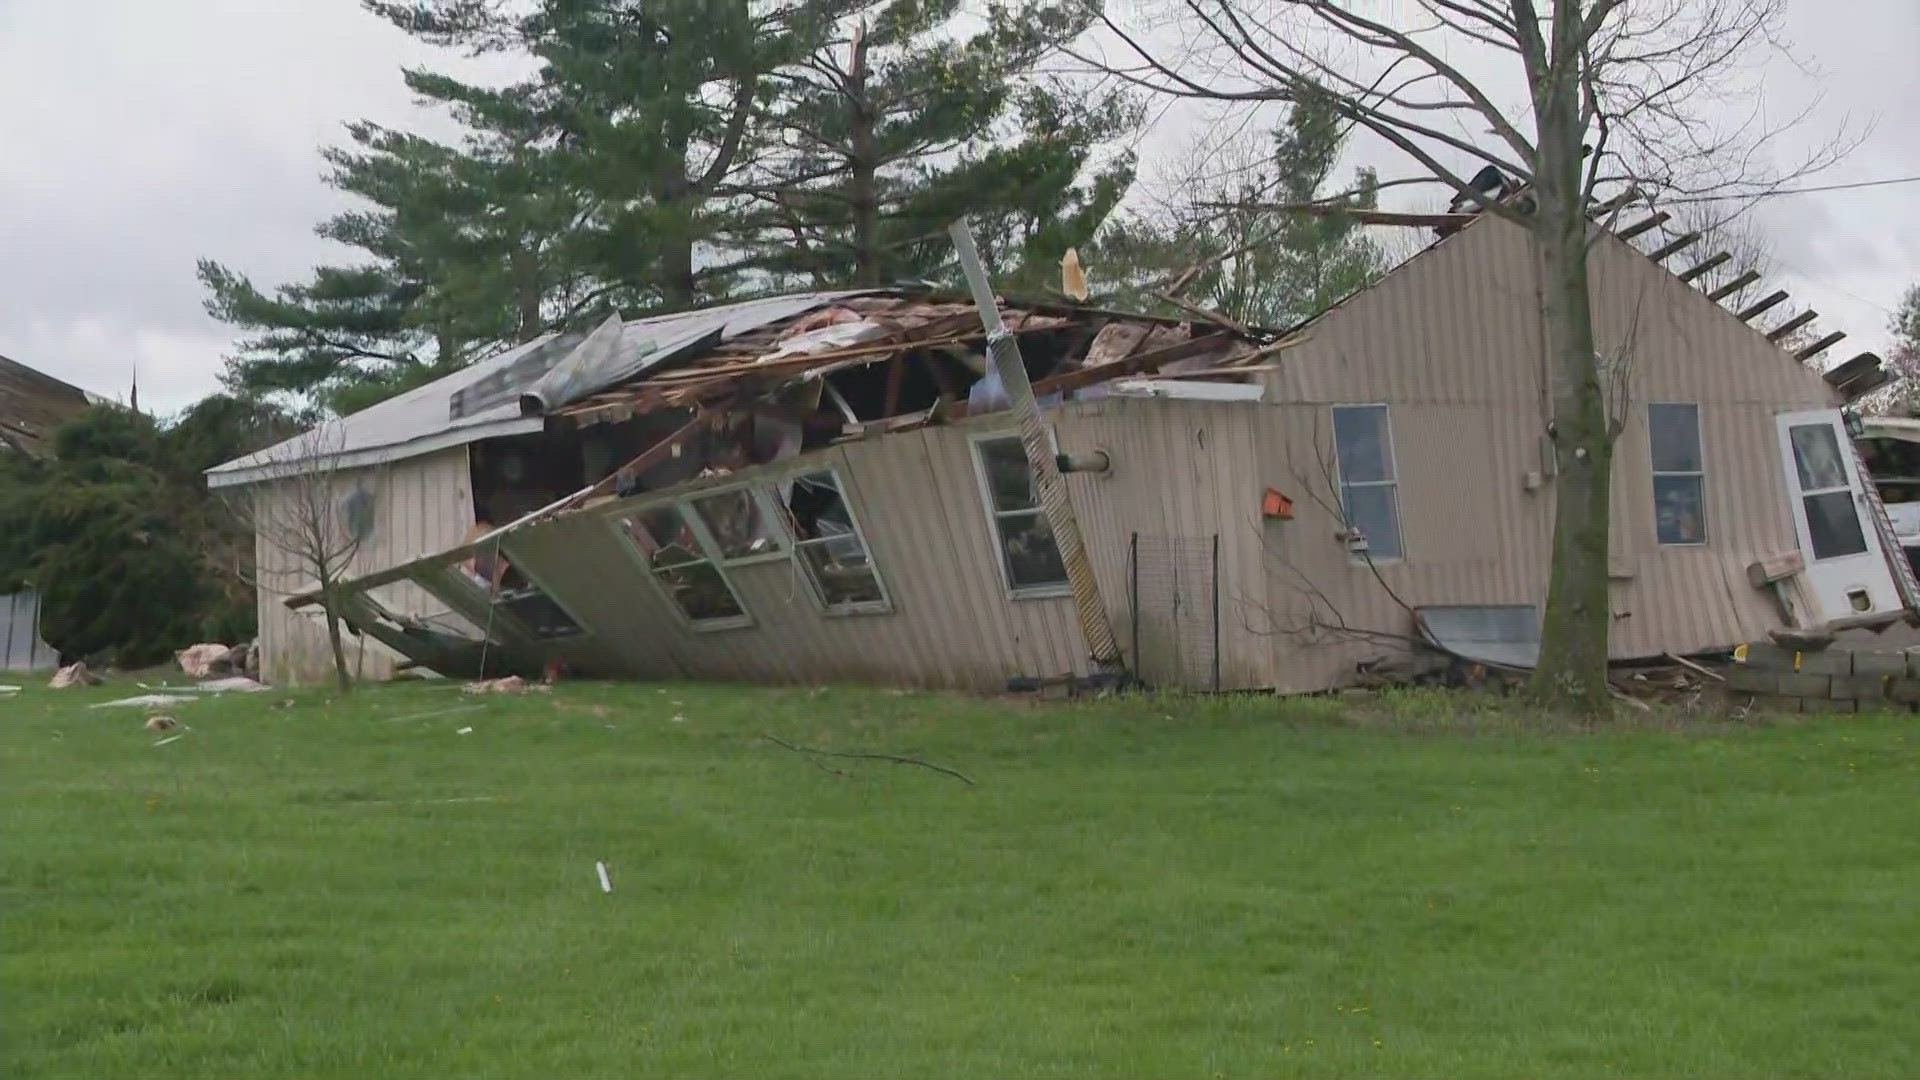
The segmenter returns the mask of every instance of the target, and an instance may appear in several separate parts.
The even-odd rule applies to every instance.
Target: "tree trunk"
[[[330,648],[333,656],[337,685],[342,692],[351,691],[353,682],[345,654],[331,584],[324,584],[322,588],[322,602]]]
[[[854,259],[852,284],[858,287],[877,287],[883,283],[879,238],[877,168],[873,118],[865,94],[867,75],[867,45],[863,34],[856,39],[845,89],[850,115],[850,147],[847,195],[852,217],[852,240]]]
[[[1606,396],[1596,361],[1588,276],[1588,221],[1585,213],[1575,64],[1563,63],[1553,75],[1567,84],[1536,93],[1539,139],[1535,179],[1537,207],[1533,235],[1542,270],[1541,311],[1546,337],[1546,375],[1552,388],[1552,439],[1558,461],[1552,563],[1539,661],[1527,691],[1532,701],[1545,708],[1595,719],[1611,713],[1607,661],[1611,615],[1608,588],[1611,437]]]
[[[542,292],[540,287],[538,259],[533,253],[517,245],[510,254],[510,271],[517,315],[515,333],[516,341],[524,343],[537,337],[545,330],[541,312]]]

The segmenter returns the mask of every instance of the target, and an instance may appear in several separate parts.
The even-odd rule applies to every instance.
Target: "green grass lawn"
[[[157,748],[138,711],[86,708],[114,688],[0,698],[0,1048],[6,1076],[159,1077],[1112,1076],[1920,1076],[1920,763],[1910,717],[1839,717],[1805,725],[1540,731],[1496,714],[1445,716],[1473,701],[1430,696],[1347,702],[1144,698],[1044,706],[916,694],[581,685],[549,695],[475,700],[442,685],[369,689],[348,700],[266,694],[177,707],[185,737]],[[817,746],[909,754],[967,773],[975,786],[914,766],[799,756],[761,735]],[[603,895],[593,867],[608,863],[615,890]]]

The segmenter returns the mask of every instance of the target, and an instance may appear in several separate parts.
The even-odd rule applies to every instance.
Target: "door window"
[[[1821,560],[1865,553],[1868,547],[1843,458],[1844,453],[1832,424],[1817,423],[1791,426],[1789,433],[1814,560]]]

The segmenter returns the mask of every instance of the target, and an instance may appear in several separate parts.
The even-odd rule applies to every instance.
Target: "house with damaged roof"
[[[1312,691],[1344,684],[1370,665],[1422,649],[1507,668],[1533,663],[1549,573],[1556,467],[1536,259],[1521,228],[1493,216],[1442,215],[1442,238],[1371,286],[1300,327],[1264,331],[1198,312],[1184,322],[1059,303],[994,302],[1021,367],[996,368],[979,307],[963,298],[891,289],[759,299],[539,340],[328,426],[326,441],[296,440],[212,470],[208,483],[269,499],[292,478],[325,473],[335,498],[357,500],[366,536],[340,608],[370,673],[413,664],[456,676],[565,669],[580,676],[874,683],[983,690],[1125,673],[1154,686]],[[1846,403],[1886,379],[1872,356],[1820,374],[1721,301],[1704,273],[1667,266],[1686,242],[1639,250],[1635,224],[1597,235],[1591,256],[1598,344],[1617,426],[1610,570],[1614,658],[1719,650],[1775,631],[1902,619],[1919,593],[1852,445]],[[269,679],[320,678],[329,664],[312,581],[262,543],[261,641]],[[1040,410],[1031,454],[1001,371],[1024,372]]]

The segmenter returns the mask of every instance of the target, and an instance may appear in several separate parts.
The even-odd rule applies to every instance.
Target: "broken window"
[[[829,470],[793,477],[786,493],[786,508],[799,560],[823,605],[830,611],[844,613],[887,610],[887,598],[837,476]]]
[[[1024,445],[1017,434],[979,438],[973,445],[988,512],[1008,585],[1015,595],[1056,595],[1068,589],[1068,578],[1049,520],[1039,506]]]
[[[676,504],[664,504],[644,509],[618,523],[622,532],[677,608],[698,629],[717,629],[746,625],[751,621],[731,585],[709,555],[695,522]]]
[[[1707,543],[1704,501],[1704,461],[1700,438],[1698,405],[1693,403],[1649,403],[1648,421],[1657,540],[1660,545],[1697,545]]]
[[[1375,561],[1400,559],[1404,553],[1397,507],[1397,470],[1392,446],[1388,406],[1384,405],[1353,405],[1332,407],[1337,471],[1341,505],[1348,528],[1364,539],[1366,557]]]
[[[576,636],[585,633],[583,627],[540,586],[516,567],[492,545],[477,552],[475,558],[485,558],[484,571],[477,574],[470,564],[445,568],[438,580],[453,584],[478,597],[488,616],[487,625],[492,625],[491,615],[497,613],[528,637],[547,640]],[[459,606],[433,586],[433,577],[422,577],[419,582],[454,608]]]
[[[720,559],[728,563],[757,560],[784,555],[784,549],[771,518],[757,493],[750,489],[740,488],[697,497],[689,501],[691,507],[712,538]]]

